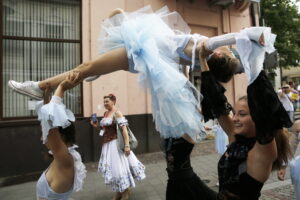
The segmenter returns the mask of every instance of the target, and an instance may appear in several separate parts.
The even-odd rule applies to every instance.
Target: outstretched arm
[[[207,50],[211,50],[212,51],[222,46],[234,45],[236,42],[236,36],[241,33],[230,33],[213,37],[207,39],[206,46]],[[249,39],[258,43],[263,46],[265,42],[264,37],[264,31],[263,27],[251,27],[249,28],[244,29],[244,31],[249,38]]]
[[[67,158],[69,158],[69,154],[68,149],[66,145],[61,137],[59,130],[59,128],[53,128],[49,130],[49,133],[47,139],[47,144],[49,148],[52,152],[55,160],[59,162],[57,163],[60,164],[65,167],[72,163],[70,159]],[[62,100],[64,93],[65,90],[75,87],[80,81],[79,80],[79,74],[74,72],[73,72],[68,75],[68,77],[59,85],[54,94],[54,96],[51,101],[55,102],[56,103],[62,103]]]
[[[57,96],[63,98],[64,94],[65,91],[70,89],[76,86],[80,83],[80,73],[75,71],[71,71],[73,72],[70,72],[68,76],[67,76],[65,80],[60,83],[55,91],[54,96]]]

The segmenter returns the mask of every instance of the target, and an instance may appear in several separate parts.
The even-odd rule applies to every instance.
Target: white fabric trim
[[[266,52],[271,53],[275,51],[274,44],[276,37],[277,36],[271,33],[271,28],[267,27],[253,27],[244,29],[240,32],[241,33],[236,35],[236,39],[237,53],[238,51],[243,66],[248,80],[248,86],[256,79],[263,68],[263,64]],[[252,40],[256,38],[255,36],[263,34],[265,39],[265,45],[263,46],[259,44],[257,40]],[[257,32],[253,35],[252,34],[253,32]]]
[[[125,117],[121,117],[116,119],[119,126],[128,126],[128,121]]]
[[[69,126],[70,126],[71,122],[75,122],[75,117],[71,110],[65,108],[67,107],[63,104],[62,98],[61,98],[57,96],[52,96],[50,103],[43,105],[43,101],[41,101],[37,102],[36,107],[36,111],[38,115],[38,119],[41,123],[42,131],[42,140],[44,144],[47,142],[47,137],[49,133],[49,130],[55,128],[60,127],[65,128]]]
[[[105,117],[101,119],[103,120],[100,121],[100,126],[103,127],[112,125],[113,121],[113,119],[109,117]]]
[[[75,149],[78,148],[78,145],[73,144],[73,146],[69,147],[68,148],[69,153],[71,154],[74,160],[74,165],[75,173],[73,186],[73,190],[74,192],[78,192],[78,191],[82,190],[83,184],[84,184],[84,180],[86,177],[86,172],[87,174],[86,168],[82,161],[81,156]],[[52,155],[53,155],[52,151],[50,150],[47,152]]]

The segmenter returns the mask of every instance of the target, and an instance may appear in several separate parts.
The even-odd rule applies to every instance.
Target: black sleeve
[[[265,144],[271,142],[274,137],[275,131],[284,127],[291,127],[292,123],[286,111],[280,101],[272,85],[268,79],[265,72],[263,70],[254,82],[248,86],[247,91],[248,99],[248,103],[252,119],[255,123],[256,127],[256,133],[257,141],[261,144]]]
[[[202,112],[205,121],[208,121],[209,119],[213,119],[217,118],[222,115],[228,115],[229,113],[232,109],[231,105],[229,104],[225,95],[224,94],[226,90],[215,78],[210,71],[204,71],[206,72],[202,72],[201,79],[201,92],[203,96],[203,99],[201,103]]]

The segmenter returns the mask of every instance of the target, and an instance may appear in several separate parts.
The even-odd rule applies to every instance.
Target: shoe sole
[[[39,96],[26,92],[15,87],[11,82],[10,80],[8,83],[8,86],[16,92],[24,95],[28,96],[37,100],[42,100],[43,98]]]
[[[90,78],[88,77],[84,79],[86,82],[91,82],[99,78],[101,76],[98,76],[94,78]]]

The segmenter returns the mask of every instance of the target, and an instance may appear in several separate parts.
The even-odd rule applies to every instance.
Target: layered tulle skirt
[[[190,29],[177,12],[171,12],[165,7],[156,12],[152,12],[151,7],[148,6],[134,12],[117,15],[104,21],[102,28],[102,32],[99,38],[101,54],[116,48],[126,48],[129,65],[129,72],[139,72],[139,84],[150,91],[152,98],[152,110],[156,128],[163,138],[179,138],[186,132],[194,141],[199,141],[206,136],[202,123],[202,116],[198,110],[200,103],[200,94],[182,73],[179,72],[179,56],[176,50],[178,48],[174,37],[177,33],[189,33]]]
[[[212,128],[215,135],[215,148],[218,154],[223,155],[225,152],[227,148],[227,146],[229,142],[227,134],[226,134],[220,125],[214,125]]]
[[[117,147],[117,141],[115,140],[110,141],[110,142],[103,144],[100,160],[99,159],[98,171],[102,173],[104,178],[105,184],[110,185],[114,192],[122,192],[130,187],[135,187],[135,183],[134,179],[138,180],[142,180],[146,177],[145,172],[145,166],[136,158],[135,154],[131,151],[130,155],[126,156],[124,153],[119,151]]]

